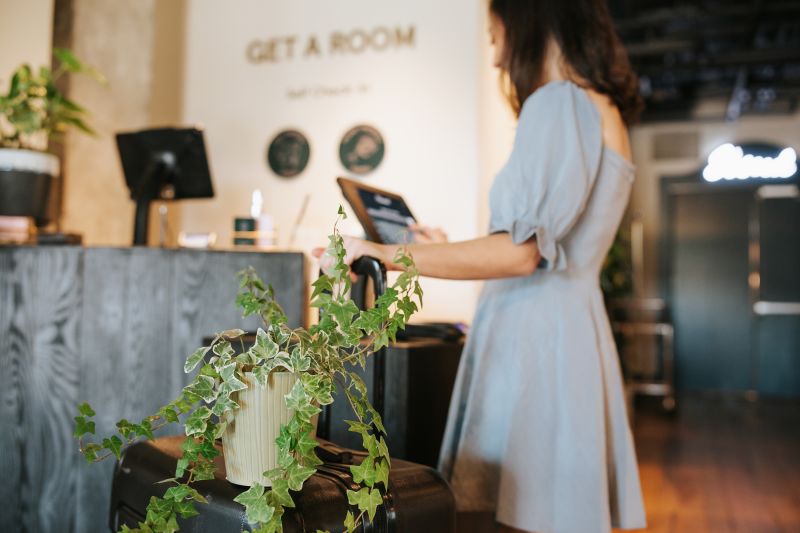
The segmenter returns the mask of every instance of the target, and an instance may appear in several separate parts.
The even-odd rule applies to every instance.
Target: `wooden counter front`
[[[236,273],[251,264],[266,283],[271,283],[293,326],[303,325],[306,306],[305,260],[302,253],[250,253],[133,248],[121,249],[69,247],[0,247],[0,503],[0,531],[75,532],[106,531],[113,461],[89,466],[79,454],[72,434],[77,404],[88,400],[97,411],[97,435],[109,434],[119,418],[138,420],[176,397],[188,380],[183,371],[183,361],[209,334],[235,327],[254,329],[258,324],[256,319],[243,320],[234,302],[238,287]]]

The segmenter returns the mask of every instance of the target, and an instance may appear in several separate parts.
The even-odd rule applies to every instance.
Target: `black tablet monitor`
[[[126,183],[130,191],[132,200],[136,200],[144,193],[143,189],[152,187],[156,189],[157,196],[162,199],[213,198],[214,194],[206,153],[202,130],[194,128],[159,128],[117,134],[116,139]],[[163,165],[161,179],[156,183],[142,183],[154,165]]]
[[[351,179],[340,177],[337,181],[345,198],[351,206],[370,240],[384,244],[402,244],[413,242],[413,234],[409,231],[408,226],[417,221],[404,200],[400,195],[363,184]]]
[[[137,204],[134,232],[134,245],[146,245],[147,233],[148,206],[150,202],[156,200],[175,200],[191,198],[212,198],[214,194],[206,153],[202,130],[191,128],[159,128],[117,134],[116,139],[126,183],[130,191],[131,197]]]

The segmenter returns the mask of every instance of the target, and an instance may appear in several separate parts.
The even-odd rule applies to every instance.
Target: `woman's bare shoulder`
[[[627,159],[631,160],[631,151],[629,138],[627,128],[617,107],[608,96],[591,89],[586,89],[586,93],[594,104],[600,114],[603,136],[603,141],[605,145],[614,150]]]

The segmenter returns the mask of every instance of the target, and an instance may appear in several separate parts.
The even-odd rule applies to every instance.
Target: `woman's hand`
[[[440,244],[449,242],[447,234],[441,228],[434,228],[417,224],[412,224],[408,226],[414,237],[414,242],[421,244]]]
[[[392,270],[391,257],[387,258],[389,254],[388,247],[383,245],[363,240],[355,237],[343,236],[343,242],[346,252],[344,260],[345,264],[350,265],[356,260],[363,256],[369,256],[374,257],[384,263],[388,269]],[[325,254],[325,248],[319,247],[312,250],[312,255],[318,259],[320,263],[320,267],[324,272],[328,273],[333,266],[334,258]],[[351,272],[351,278],[355,281],[356,276]]]

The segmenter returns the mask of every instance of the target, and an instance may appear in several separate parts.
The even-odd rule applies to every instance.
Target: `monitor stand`
[[[163,183],[169,183],[168,176],[176,171],[176,158],[173,152],[155,152],[151,157],[141,181],[141,185],[136,195],[136,205],[133,242],[133,246],[146,246],[148,233],[150,203],[157,198],[169,199],[170,186],[163,187]]]

